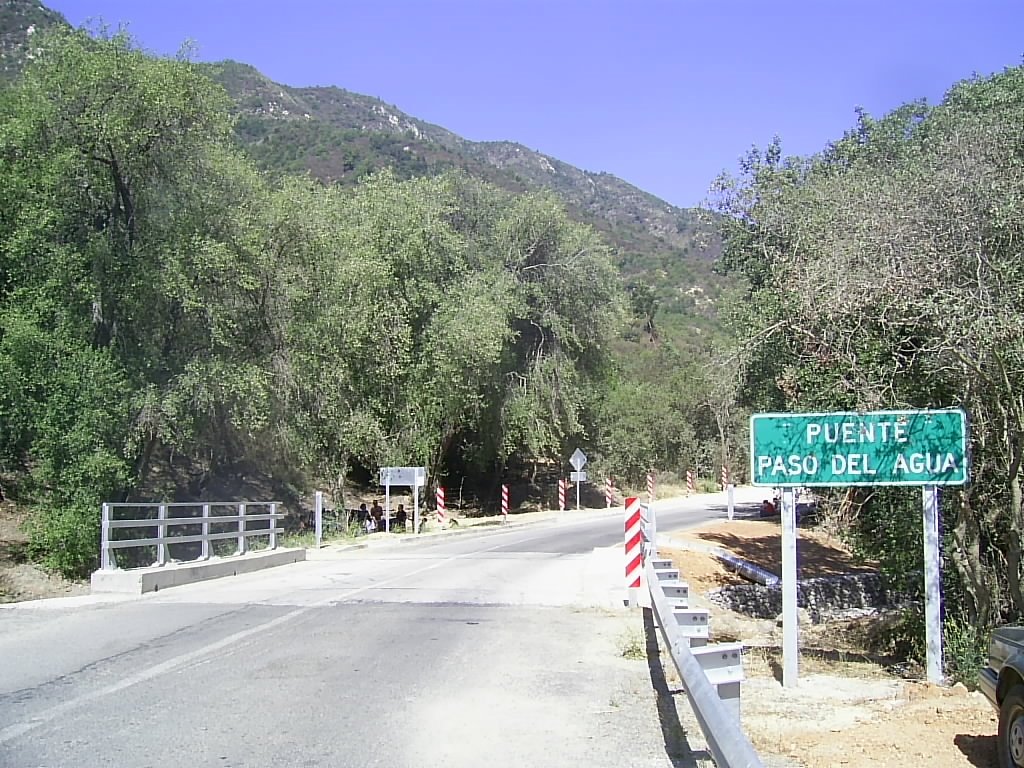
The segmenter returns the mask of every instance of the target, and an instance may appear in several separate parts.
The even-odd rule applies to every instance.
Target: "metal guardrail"
[[[201,543],[199,554],[192,560],[208,560],[211,555],[210,542],[233,539],[237,541],[236,554],[245,554],[247,550],[247,538],[255,536],[269,536],[269,549],[277,549],[277,536],[286,532],[276,524],[286,515],[278,511],[282,502],[197,502],[193,503],[104,503],[102,507],[101,528],[101,568],[108,571],[117,568],[114,550],[156,546],[155,565],[162,566],[168,562],[168,547],[182,544]],[[142,538],[115,538],[112,533],[120,529],[144,529],[156,528],[156,535]],[[128,518],[115,518],[115,510],[125,509],[156,510],[156,517]],[[182,527],[198,528],[201,532],[185,535],[169,535],[169,529]],[[186,509],[198,511],[202,514],[169,517],[167,512]],[[267,521],[264,527],[249,528],[249,522]],[[232,525],[232,530],[213,531],[213,527],[223,528],[226,524]],[[252,508],[270,510],[265,513],[250,514]],[[215,513],[227,509],[229,514]]]
[[[763,768],[763,764],[740,725],[740,686],[743,679],[742,662],[742,643],[709,644],[709,615],[707,610],[689,608],[689,587],[669,560],[656,559],[654,513],[646,505],[641,514],[642,523],[644,570],[651,597],[651,604],[664,642],[672,657],[693,712],[702,730],[710,752],[718,768]]]

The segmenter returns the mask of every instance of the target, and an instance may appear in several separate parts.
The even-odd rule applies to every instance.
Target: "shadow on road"
[[[644,607],[643,612],[647,660],[652,686],[655,692],[659,721],[663,736],[666,753],[675,768],[696,768],[700,765],[712,764],[710,754],[703,750],[695,751],[690,748],[685,731],[680,721],[675,699],[666,679],[661,659],[657,631],[652,610]]]

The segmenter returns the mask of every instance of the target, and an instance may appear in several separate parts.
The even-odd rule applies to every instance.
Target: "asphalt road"
[[[622,658],[623,646],[644,636],[640,613],[622,608],[622,509],[484,535],[474,533],[409,545],[389,545],[129,599],[87,596],[0,608],[0,767],[15,768],[186,766],[410,766],[675,766],[696,764],[688,739],[672,721],[672,705],[653,665]],[[658,504],[661,532],[724,515],[723,497]]]

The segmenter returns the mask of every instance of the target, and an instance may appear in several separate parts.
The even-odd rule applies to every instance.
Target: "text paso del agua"
[[[907,454],[897,453],[891,467],[883,468],[875,455],[864,453],[834,454],[825,460],[825,467],[834,475],[873,476],[883,469],[898,474],[945,474],[958,471],[960,466],[954,453],[911,452]],[[757,456],[759,474],[776,475],[783,477],[806,475],[814,476],[822,473],[822,462],[817,455],[802,455],[793,454],[786,456]]]

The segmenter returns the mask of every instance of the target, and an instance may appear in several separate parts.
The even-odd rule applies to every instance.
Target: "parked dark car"
[[[1008,626],[994,630],[990,639],[988,664],[979,674],[979,687],[999,713],[997,751],[1000,768],[1024,768],[1024,627]]]

